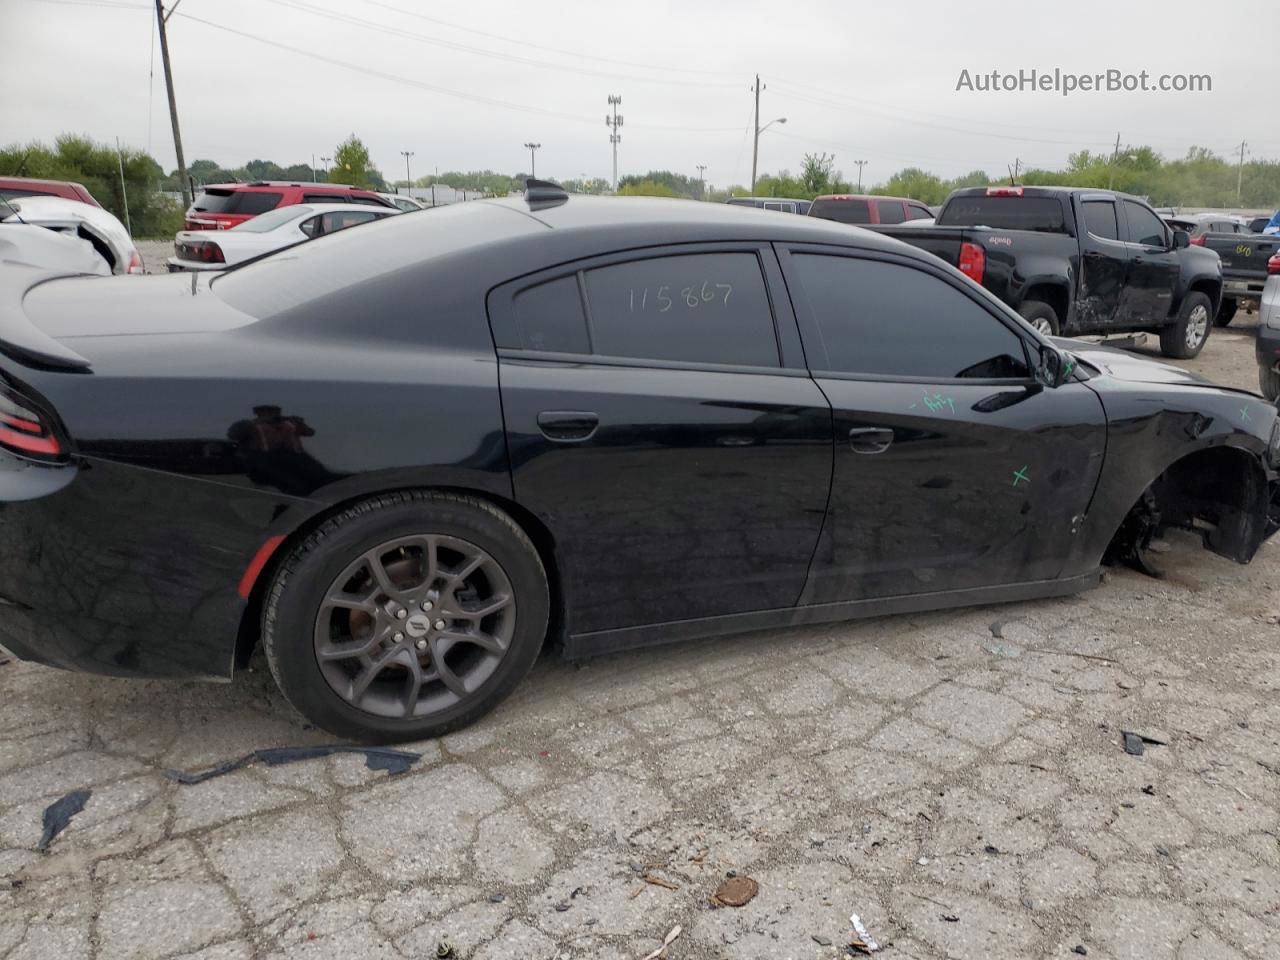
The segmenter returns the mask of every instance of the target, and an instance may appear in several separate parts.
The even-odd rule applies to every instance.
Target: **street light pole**
[[[774,123],[786,124],[786,117],[777,118],[768,122],[762,127],[759,123],[759,100],[762,87],[758,74],[755,78],[754,90],[755,106],[753,127],[754,131],[751,186],[751,194],[754,196],[757,177],[758,146],[760,134]]]
[[[867,160],[858,160],[854,161],[858,167],[859,170],[857,187],[858,193],[861,193],[862,187],[862,168],[867,164]]]
[[[621,104],[622,100],[620,96],[608,95],[608,102],[612,111],[612,116],[606,114],[606,124],[610,129],[610,140],[612,148],[613,162],[613,189],[616,194],[618,184],[617,163],[617,145],[620,141],[621,137],[617,129],[623,125],[623,117],[618,114],[617,107]]]
[[[410,158],[415,155],[413,151],[400,151],[401,155],[404,156],[406,165],[406,189],[411,197],[412,180],[410,173]]]
[[[699,199],[705,200],[705,188],[704,175],[707,165],[699,164],[695,166],[699,171],[700,194]]]
[[[531,151],[531,177],[536,180],[536,150],[541,147],[541,143],[527,142],[523,146]]]

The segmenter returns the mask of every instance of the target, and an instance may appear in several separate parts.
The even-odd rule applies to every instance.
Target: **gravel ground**
[[[431,958],[446,939],[458,958],[641,960],[678,924],[671,959],[835,958],[850,938],[855,912],[890,959],[1076,957],[1206,960],[1280,957],[1280,596],[1280,544],[1267,545],[1250,567],[1237,566],[1174,536],[1156,558],[1165,580],[1116,569],[1099,588],[1073,598],[773,632],[651,649],[570,666],[545,657],[511,701],[469,731],[412,746],[423,758],[400,776],[369,770],[357,754],[241,770],[195,786],[174,784],[162,772],[207,767],[264,747],[325,742],[284,705],[261,666],[229,686],[105,680],[11,662],[0,670],[0,958]],[[1194,367],[1226,383],[1255,386],[1250,317],[1214,335]],[[36,852],[44,807],[68,791],[85,788],[93,795],[46,855]],[[744,907],[717,906],[709,899],[730,871],[752,877],[760,892]],[[1135,757],[1122,750],[1123,729],[1163,741]]]

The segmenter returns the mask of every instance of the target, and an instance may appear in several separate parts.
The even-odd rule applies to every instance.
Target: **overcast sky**
[[[694,175],[704,163],[709,184],[746,183],[751,174],[751,84],[756,71],[762,77],[761,124],[786,116],[760,137],[760,171],[797,170],[804,152],[827,150],[852,180],[863,158],[865,185],[912,164],[948,177],[979,168],[998,174],[1019,157],[1024,165],[1058,166],[1076,149],[1109,150],[1116,137],[1179,157],[1194,143],[1228,155],[1245,139],[1251,156],[1280,158],[1280,133],[1264,119],[1275,112],[1264,57],[1280,31],[1280,2],[1261,0],[1215,6],[1193,2],[1032,4],[717,0],[649,0],[643,3],[482,0],[449,4],[414,0],[182,0],[168,27],[186,159],[209,158],[231,168],[259,156],[285,165],[327,155],[351,131],[363,139],[386,177],[403,177],[401,150],[412,150],[413,177],[448,169],[528,170],[527,140],[538,141],[538,174],[561,178],[612,175],[606,97],[622,96],[619,175],[663,168]],[[1,0],[0,141],[48,140],[67,130],[150,150],[168,171],[175,164],[152,6],[141,0]],[[1208,73],[1212,93],[988,93],[955,91],[962,68],[974,73],[1031,70]]]

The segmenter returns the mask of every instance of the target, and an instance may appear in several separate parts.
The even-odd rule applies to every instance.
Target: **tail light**
[[[128,274],[145,274],[145,268],[139,254],[134,250],[131,257],[127,268],[125,272]]]
[[[63,459],[66,451],[54,432],[48,418],[32,408],[29,401],[6,389],[0,387],[0,446],[30,458],[53,460]]]
[[[1205,234],[1199,234],[1201,235],[1192,236],[1189,241],[1191,245],[1206,246],[1207,244],[1207,238]]]
[[[213,241],[196,240],[181,241],[175,245],[177,255],[181,258],[210,264],[226,262],[222,249]]]
[[[1268,275],[1280,275],[1280,254],[1275,254],[1270,257],[1267,263],[1267,271]]]
[[[981,284],[983,280],[985,267],[985,253],[982,247],[976,244],[966,241],[961,244],[958,267],[959,270],[975,282]]]
[[[1024,188],[1021,186],[1005,186],[1001,187],[989,187],[986,192],[986,196],[999,197],[1023,197]]]

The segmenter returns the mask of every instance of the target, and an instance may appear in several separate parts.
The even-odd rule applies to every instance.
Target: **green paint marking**
[[[1248,408],[1244,407],[1245,408],[1241,408],[1240,412],[1242,419],[1246,422],[1250,422],[1250,416]]]
[[[1014,478],[1013,485],[1016,487],[1020,481],[1024,481],[1030,484],[1030,479],[1026,472],[1029,466],[1025,465],[1023,467],[1013,473]]]

